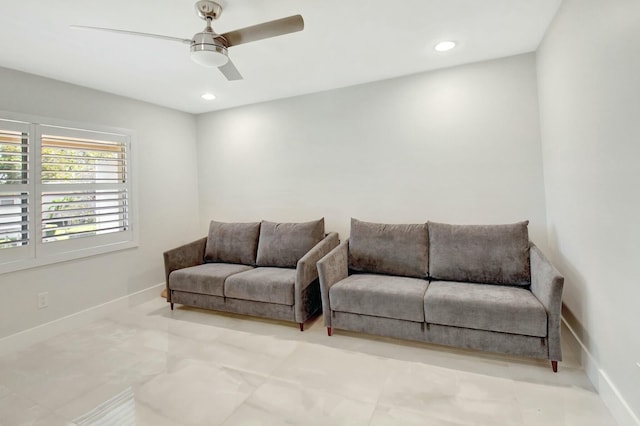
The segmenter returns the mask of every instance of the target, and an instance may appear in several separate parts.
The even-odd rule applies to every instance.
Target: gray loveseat
[[[505,225],[452,225],[436,223],[401,225],[369,223],[352,219],[350,237],[318,262],[324,322],[330,337],[333,329],[342,329],[440,344],[551,360],[553,371],[557,372],[557,362],[562,360],[560,341],[560,322],[563,278],[528,238],[528,222]]]
[[[211,222],[208,236],[164,253],[167,294],[167,299],[173,311],[174,303],[203,308],[297,322],[302,332],[306,320],[320,310],[321,304],[316,262],[339,244],[337,233],[324,234],[324,218],[317,221],[302,223],[277,223],[264,221],[253,223],[233,223]]]

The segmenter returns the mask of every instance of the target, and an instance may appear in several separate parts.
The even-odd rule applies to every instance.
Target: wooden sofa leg
[[[327,332],[328,336],[332,336],[332,329],[331,327],[327,327]]]
[[[299,327],[301,332],[305,331],[304,330],[304,323],[299,323]]]
[[[554,373],[557,373],[557,365],[558,361],[552,360],[551,361],[552,369]]]
[[[174,304],[175,303],[171,302],[170,303],[171,310],[174,310]]]

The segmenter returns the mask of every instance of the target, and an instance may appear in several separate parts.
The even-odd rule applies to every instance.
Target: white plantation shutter
[[[0,119],[0,272],[60,261],[136,246],[132,227],[131,156],[130,135]]]
[[[22,192],[0,192],[0,248],[19,247],[24,246],[29,244],[30,237],[29,230],[29,212],[28,193]]]
[[[114,191],[96,189],[96,190],[55,192],[42,192],[42,242],[60,241],[72,238],[100,235],[109,233],[126,231],[128,227],[128,202],[126,189]]]
[[[24,123],[9,122],[0,120],[0,184],[5,185],[20,185],[29,183],[29,162],[28,125]],[[19,129],[24,126],[24,130],[8,130],[8,128]]]
[[[40,146],[41,214],[41,228],[42,242],[46,243],[84,237],[89,237],[128,231],[129,223],[127,140],[119,135],[83,133],[93,138],[64,136],[70,134],[78,135],[77,131],[71,132],[67,129],[47,128],[43,126]]]
[[[1,259],[7,262],[19,260],[32,254],[32,216],[30,197],[33,193],[32,186],[30,132],[31,126],[27,123],[14,121],[0,120],[0,250],[3,255]]]

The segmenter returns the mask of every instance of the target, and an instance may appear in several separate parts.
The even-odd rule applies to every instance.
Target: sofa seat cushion
[[[294,305],[294,290],[296,275],[296,270],[287,268],[263,267],[257,267],[257,268],[234,275],[225,281],[224,290],[225,297],[231,298],[287,305]]]
[[[426,278],[428,274],[428,231],[427,224],[386,224],[366,222],[351,218],[351,224],[349,242],[349,269],[360,272],[396,275],[419,278]]]
[[[172,290],[183,291],[193,293],[220,296],[224,296],[224,281],[230,276],[244,271],[251,270],[251,266],[235,264],[217,263],[208,263],[173,271],[169,276],[169,288]]]
[[[329,296],[331,309],[335,311],[389,318],[420,322],[424,322],[424,296],[429,284],[424,280],[415,278],[368,274],[354,274],[330,287]]]
[[[530,290],[517,287],[457,282],[447,282],[437,281],[431,282],[424,298],[425,321],[429,323],[474,329],[542,337],[547,336],[547,317],[546,310]]]

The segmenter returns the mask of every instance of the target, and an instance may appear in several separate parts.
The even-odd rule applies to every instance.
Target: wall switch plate
[[[48,292],[38,293],[38,300],[37,298],[38,304],[37,303],[38,309],[42,309],[48,307],[49,303],[48,294]]]

